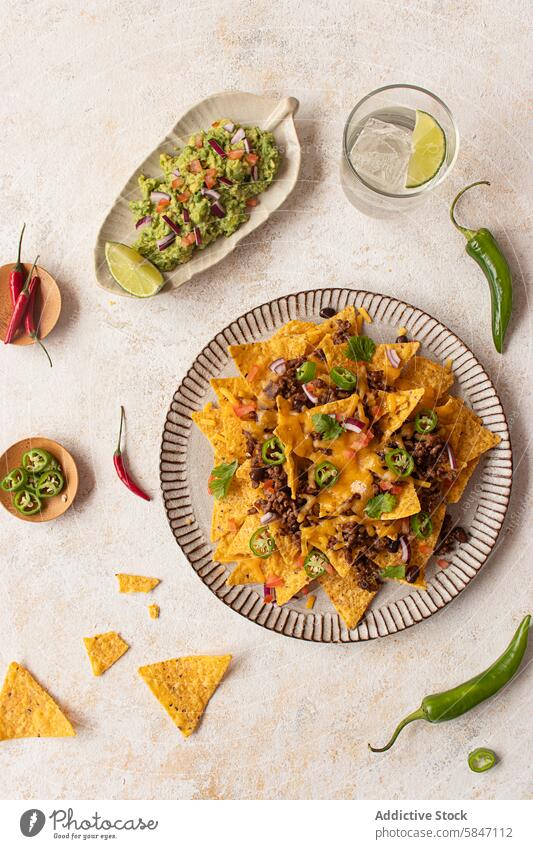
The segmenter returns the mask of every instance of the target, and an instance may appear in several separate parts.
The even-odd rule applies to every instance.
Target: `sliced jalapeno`
[[[267,527],[259,527],[252,535],[249,541],[249,546],[252,552],[256,557],[263,558],[267,558],[276,550],[276,544]]]
[[[29,472],[27,474],[27,478],[26,483],[24,487],[36,493],[40,475],[41,474],[36,474]]]
[[[469,753],[468,758],[468,764],[470,769],[474,772],[479,773],[487,771],[495,765],[496,761],[496,755],[494,751],[486,748],[480,747]]]
[[[316,372],[317,368],[315,362],[306,361],[299,366],[296,371],[296,376],[297,380],[301,383],[305,383],[314,379]]]
[[[15,507],[21,514],[26,516],[33,515],[39,512],[42,506],[41,501],[35,492],[27,489],[22,489],[15,493],[13,501]]]
[[[43,472],[54,459],[48,451],[38,448],[33,448],[23,454],[22,461],[22,465],[26,471],[36,473]]]
[[[414,469],[414,461],[412,457],[405,449],[397,448],[385,452],[385,461],[388,468],[396,475],[401,478],[408,477]]]
[[[277,436],[273,436],[263,443],[261,451],[263,461],[268,465],[280,465],[286,460],[285,448],[282,442]]]
[[[330,379],[342,390],[347,391],[351,391],[357,387],[357,378],[355,374],[345,367],[337,366],[330,371]]]
[[[46,498],[58,495],[62,490],[64,486],[64,477],[61,471],[56,469],[54,470],[46,471],[39,477],[36,489],[37,495],[41,498]]]
[[[422,511],[411,517],[411,527],[417,538],[422,539],[427,539],[431,534],[433,530],[433,525],[429,513]]]
[[[415,430],[421,434],[427,434],[433,432],[437,426],[438,422],[438,417],[434,410],[424,409],[416,415],[415,422]]]
[[[338,477],[339,473],[337,468],[329,461],[323,461],[315,469],[315,474],[314,476],[316,484],[322,489],[326,488],[334,484]]]
[[[306,557],[304,563],[304,569],[309,578],[314,579],[321,577],[326,572],[326,568],[329,564],[329,560],[322,552],[315,548],[313,548]]]
[[[24,468],[17,467],[9,472],[4,478],[0,484],[2,489],[6,492],[17,492],[25,486],[27,479],[27,474]]]

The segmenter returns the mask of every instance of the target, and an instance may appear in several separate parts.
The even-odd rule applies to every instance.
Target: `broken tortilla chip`
[[[116,662],[129,649],[129,645],[115,632],[111,631],[89,637],[83,639],[84,643],[91,665],[94,676],[100,676]]]
[[[125,573],[116,573],[116,577],[118,580],[120,593],[144,592],[148,592],[153,589],[160,583],[160,579],[144,576]]]
[[[159,605],[155,604],[152,604],[148,606],[148,609],[150,617],[150,618],[154,619],[158,619],[160,615],[160,609]]]
[[[8,668],[0,696],[0,740],[36,737],[68,737],[75,736],[75,732],[71,724],[56,703],[27,670],[13,661]]]
[[[257,584],[263,584],[265,576],[263,570],[261,558],[248,557],[238,561],[237,564],[227,579],[226,583],[230,586],[236,585]]]
[[[319,580],[337,611],[344,621],[349,630],[353,629],[357,624],[370,604],[376,593],[361,588],[358,583],[357,571],[353,567],[346,576],[333,575],[325,574]]]
[[[231,654],[223,656],[197,656],[183,657],[140,667],[139,673],[157,699],[167,712],[184,737],[188,737],[196,729],[209,701],[215,692],[232,659]]]

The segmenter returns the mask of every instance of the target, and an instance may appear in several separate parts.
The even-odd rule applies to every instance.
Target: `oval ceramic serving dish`
[[[466,587],[486,561],[495,546],[509,503],[512,478],[512,455],[507,421],[500,401],[491,380],[471,351],[453,332],[423,311],[389,296],[348,289],[324,289],[297,293],[262,305],[243,315],[219,333],[198,356],[175,394],[168,412],[162,442],[160,469],[164,502],[170,527],[183,552],[203,582],[227,605],[257,624],[291,637],[320,642],[356,642],[395,633],[427,618],[444,607]],[[235,374],[236,370],[228,357],[228,345],[255,341],[268,337],[283,324],[292,319],[320,321],[319,311],[328,305],[338,311],[351,303],[364,307],[372,317],[371,335],[377,341],[389,341],[395,338],[398,326],[406,326],[410,338],[421,341],[421,353],[441,362],[452,357],[455,379],[454,394],[462,395],[486,426],[501,437],[499,445],[485,455],[470,483],[466,497],[450,511],[469,532],[469,540],[458,549],[445,570],[430,567],[426,590],[411,591],[404,585],[390,582],[380,591],[379,602],[372,606],[355,629],[349,630],[327,602],[319,597],[313,611],[305,609],[305,600],[291,601],[282,607],[265,603],[256,586],[226,586],[227,567],[212,560],[213,545],[209,542],[212,502],[207,492],[207,481],[212,465],[212,451],[206,449],[205,437],[192,424],[190,414],[215,398],[209,384],[210,378]]]
[[[280,169],[272,185],[261,196],[261,202],[247,221],[230,238],[219,238],[204,250],[196,252],[190,261],[165,274],[166,288],[177,288],[197,274],[216,264],[231,252],[240,241],[265,221],[287,198],[296,185],[300,166],[300,147],[294,124],[294,116],[300,103],[294,98],[290,97],[279,100],[243,92],[224,92],[209,96],[184,114],[169,133],[134,172],[111,208],[98,234],[94,255],[96,279],[100,286],[115,294],[127,295],[113,279],[106,264],[104,252],[106,240],[132,244],[136,238],[133,218],[128,203],[139,196],[138,181],[139,173],[156,176],[160,173],[159,158],[162,152],[170,153],[183,146],[192,133],[208,127],[220,117],[230,117],[233,121],[246,125],[258,125],[261,129],[272,131],[282,154]]]

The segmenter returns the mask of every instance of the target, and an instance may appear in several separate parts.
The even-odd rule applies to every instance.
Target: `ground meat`
[[[333,548],[339,545],[343,545],[343,555],[348,563],[353,563],[363,546],[365,555],[371,556],[375,553],[384,549],[387,547],[387,539],[369,535],[364,525],[354,521],[355,522],[348,522],[342,525],[340,538],[331,537],[328,542],[328,547]]]
[[[355,563],[355,568],[358,584],[361,589],[371,592],[376,592],[379,588],[381,583],[379,575],[381,569],[366,556],[360,556]]]
[[[424,434],[416,434],[411,438],[404,438],[405,449],[413,456],[418,475],[428,481],[439,481],[449,476],[450,469],[445,440],[436,433]]]
[[[384,372],[379,370],[374,371],[368,370],[367,373],[367,381],[368,387],[372,390],[378,390],[387,391],[388,387],[385,376]]]
[[[336,324],[336,328],[333,334],[333,340],[334,344],[338,345],[347,342],[352,334],[351,329],[351,323],[346,320],[337,319]]]
[[[278,394],[290,402],[292,409],[299,412],[313,405],[307,397],[302,388],[302,384],[296,379],[296,371],[305,361],[303,357],[300,357],[286,361],[286,371],[274,385],[276,390],[274,397]]]
[[[436,552],[441,555],[450,553],[456,546],[468,541],[468,535],[464,528],[457,525],[453,526],[453,520],[450,514],[446,514],[439,536],[437,543]]]

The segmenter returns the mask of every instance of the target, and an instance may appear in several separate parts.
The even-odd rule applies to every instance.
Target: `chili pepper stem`
[[[476,186],[483,185],[490,186],[490,182],[485,180],[481,181],[477,181],[464,187],[456,196],[453,201],[450,210],[450,217],[453,224],[465,237],[468,241],[476,235],[476,231],[464,227],[458,224],[454,213],[456,205],[461,196],[470,189]]]
[[[21,264],[21,249],[23,237],[26,225],[25,223],[24,223],[20,234],[18,248],[18,254],[16,266],[18,268]]]
[[[33,339],[37,342],[44,352],[48,359],[49,364],[52,369],[53,365],[50,355],[45,346],[39,338],[37,334],[37,333],[33,334],[32,333]]]
[[[383,748],[376,748],[368,744],[370,751],[377,753],[381,753],[390,749],[396,740],[399,734],[406,725],[414,721],[426,718],[423,708],[420,708],[410,714],[401,721],[397,727],[388,743]]]
[[[121,404],[121,414],[119,431],[117,447],[115,452],[115,456],[121,456],[121,440],[123,425],[124,418],[125,414],[124,408]]]

